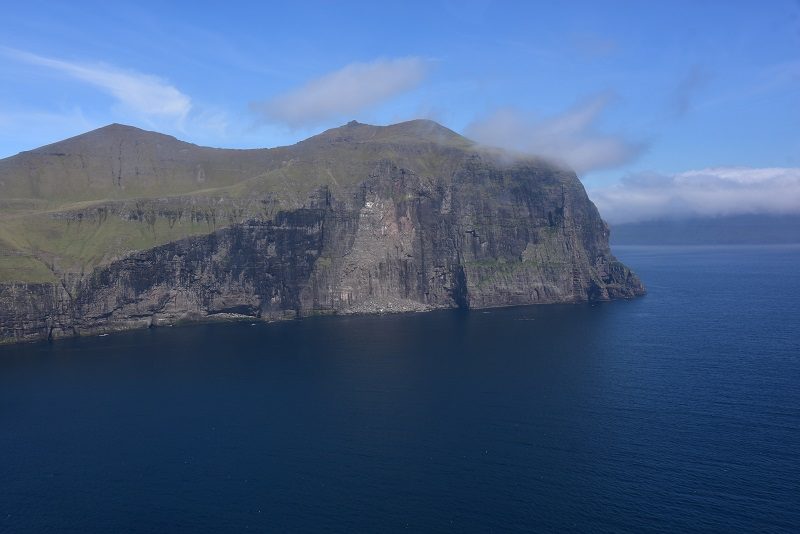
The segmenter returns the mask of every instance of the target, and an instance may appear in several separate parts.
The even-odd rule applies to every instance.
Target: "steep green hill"
[[[240,150],[200,147],[165,135],[119,124],[114,124],[53,144],[0,160],[0,281],[38,281],[69,273],[82,273],[137,250],[143,250],[192,235],[201,235],[250,219],[270,218],[279,210],[303,206],[312,190],[325,185],[335,191],[366,179],[380,161],[391,161],[426,175],[450,174],[475,146],[469,140],[432,121],[416,120],[385,127],[352,123],[322,133],[292,146],[269,149]]]
[[[0,161],[0,343],[88,334],[186,321],[239,318],[271,320],[318,314],[424,310],[452,307],[468,308],[628,298],[645,292],[637,276],[613,257],[608,245],[608,230],[574,172],[543,161],[484,148],[431,121],[412,121],[386,127],[349,123],[288,147],[253,150],[225,150],[195,146],[161,134],[114,125]]]

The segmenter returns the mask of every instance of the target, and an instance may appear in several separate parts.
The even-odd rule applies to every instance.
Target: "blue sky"
[[[728,174],[710,172],[715,168],[800,168],[800,2],[775,0],[762,2],[469,2],[463,1],[383,3],[285,2],[224,3],[211,10],[195,3],[137,2],[26,2],[5,6],[0,44],[0,158],[115,121],[164,132],[198,144],[228,147],[267,147],[291,143],[352,119],[380,125],[425,116],[484,142],[564,160],[577,169],[587,188],[613,204],[613,192],[650,189],[656,175],[674,207],[678,177],[701,169],[723,181]],[[750,174],[737,177],[737,187],[754,179]],[[685,209],[688,199],[676,200]]]

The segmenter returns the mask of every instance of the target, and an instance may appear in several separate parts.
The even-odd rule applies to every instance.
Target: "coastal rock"
[[[444,142],[423,134],[379,140],[387,131],[355,123],[311,139],[292,165],[306,164],[306,173],[327,168],[332,144],[360,162],[352,176],[341,173],[298,194],[290,185],[277,192],[259,187],[242,196],[217,193],[213,203],[206,193],[160,199],[114,200],[60,210],[48,220],[75,227],[79,222],[98,229],[112,220],[155,230],[165,217],[178,229],[184,217],[190,219],[183,236],[140,249],[104,256],[89,268],[58,268],[68,263],[54,251],[37,251],[35,259],[49,265],[54,279],[38,281],[8,280],[0,283],[0,343],[90,334],[187,321],[240,318],[274,320],[332,313],[386,313],[444,308],[472,308],[629,298],[645,293],[637,276],[612,256],[608,244],[608,229],[573,172],[536,160],[517,160],[449,138]],[[220,174],[211,165],[192,162],[187,180],[202,184]],[[226,217],[195,219],[211,205]]]

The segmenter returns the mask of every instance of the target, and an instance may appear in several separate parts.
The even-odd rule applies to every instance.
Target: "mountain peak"
[[[146,130],[138,127],[119,123],[112,123],[107,125],[85,133],[77,137],[88,137],[109,136],[121,139],[149,138],[168,139],[178,141],[175,137],[155,131]]]
[[[341,126],[327,130],[302,142],[318,143],[345,142],[379,142],[405,144],[410,143],[434,143],[467,147],[473,144],[470,140],[432,120],[426,119],[416,119],[385,126],[372,125],[351,121]]]
[[[115,122],[96,129],[95,131],[138,131],[145,132],[146,130],[130,125]]]
[[[107,125],[64,140],[32,150],[33,153],[67,153],[91,151],[97,149],[124,144],[153,144],[190,145],[172,136],[153,131],[146,130],[133,126],[117,123],[112,123]]]

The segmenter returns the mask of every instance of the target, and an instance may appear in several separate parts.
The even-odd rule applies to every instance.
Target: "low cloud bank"
[[[670,218],[702,217],[747,214],[800,214],[800,168],[768,168],[720,167],[685,172],[673,175],[664,175],[653,173],[643,173],[624,177],[620,183],[610,187],[589,189],[589,194],[606,220],[612,224]]]
[[[285,124],[293,128],[309,126],[337,117],[350,115],[388,100],[393,97],[417,87],[422,81],[429,67],[425,60],[414,57],[395,59],[382,59],[367,63],[352,63],[340,69],[313,80],[298,88],[266,101],[252,104],[252,109],[268,122]]]
[[[597,170],[617,167],[635,159],[644,149],[644,144],[630,141],[621,136],[597,131],[596,124],[599,115],[610,105],[610,95],[599,95],[555,116],[541,117],[515,109],[502,109],[474,122],[467,127],[465,134],[477,142],[554,160],[567,164],[579,174]]]

